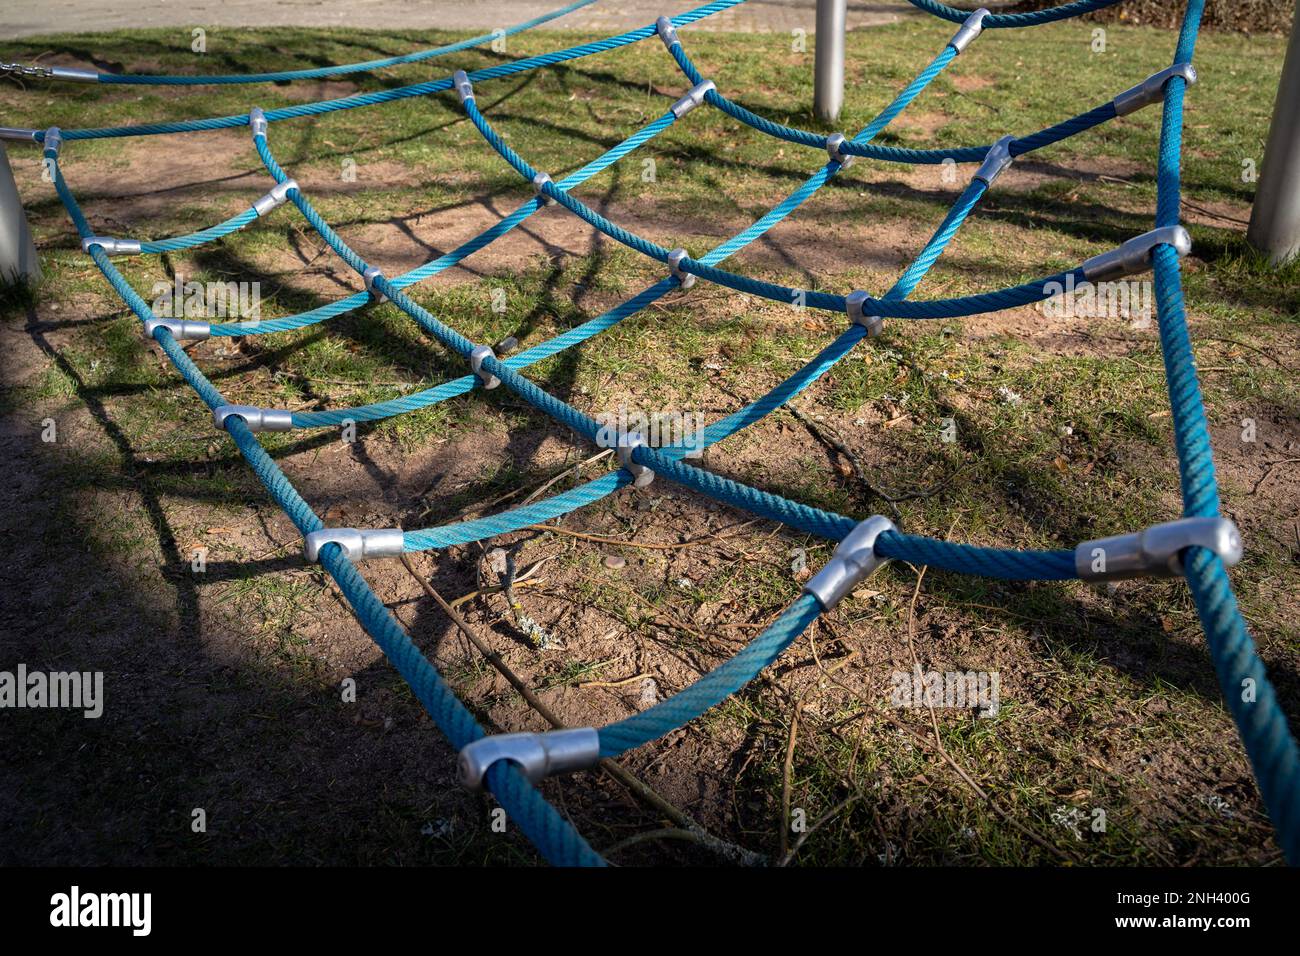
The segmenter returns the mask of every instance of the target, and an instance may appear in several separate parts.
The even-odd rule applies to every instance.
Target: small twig
[[[608,536],[587,534],[549,525],[539,524],[525,526],[530,530],[544,531],[578,539],[607,545],[655,550],[678,550],[711,541],[719,541],[740,536],[743,529],[755,524],[757,519],[743,523],[735,533],[726,535],[714,534],[704,535],[682,542],[665,544],[622,539]]]
[[[766,862],[760,855],[712,836],[694,820],[628,771],[610,759],[600,759],[599,767],[639,798],[668,818],[685,832],[693,834],[700,843],[746,865],[761,865]],[[408,571],[417,581],[426,595],[433,599],[490,665],[500,673],[521,696],[527,704],[554,728],[559,729],[565,726],[559,718],[504,661],[499,653],[492,649],[463,618],[414,567],[409,555],[403,554],[400,559]]]
[[[575,685],[578,688],[616,688],[647,679],[651,676],[643,671],[630,677],[619,680],[611,681],[594,681],[582,682]]]
[[[1275,461],[1268,464],[1264,472],[1254,485],[1248,494],[1253,495],[1257,493],[1266,480],[1271,474],[1273,470],[1276,466],[1300,462],[1300,458],[1290,458]]]

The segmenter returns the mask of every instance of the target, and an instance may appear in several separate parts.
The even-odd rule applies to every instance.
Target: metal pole
[[[1272,264],[1280,266],[1300,253],[1300,0],[1297,7],[1272,119],[1271,129],[1247,235],[1249,244],[1269,255]]]
[[[40,279],[40,270],[36,252],[4,145],[0,141],[0,283],[15,281],[20,278],[32,284]]]
[[[834,123],[838,118],[843,101],[846,0],[817,0],[815,34],[815,64],[814,109],[818,118],[828,123]]]

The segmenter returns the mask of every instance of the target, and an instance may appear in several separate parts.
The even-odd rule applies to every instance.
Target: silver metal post
[[[815,34],[815,64],[814,109],[818,118],[828,123],[834,123],[838,118],[843,100],[845,35],[846,25],[846,0],[817,0]]]
[[[1297,8],[1274,109],[1270,133],[1247,235],[1250,244],[1268,255],[1273,264],[1282,265],[1300,253],[1300,0],[1297,0]]]
[[[13,281],[20,278],[32,285],[40,279],[40,270],[37,255],[4,145],[0,141],[0,282]]]

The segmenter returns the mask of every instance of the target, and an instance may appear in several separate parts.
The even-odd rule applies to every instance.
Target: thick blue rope
[[[841,145],[841,153],[884,161],[914,164],[940,164],[949,160],[960,163],[982,161],[990,146],[919,149],[891,147],[851,140]],[[773,122],[728,99],[714,89],[706,92],[705,101],[727,115],[768,135],[788,142],[822,150],[827,148],[827,136]],[[1010,152],[1015,156],[1048,146],[1115,118],[1114,106],[1112,101],[1036,133],[1011,141]],[[692,84],[700,84],[704,78],[684,50],[683,45],[679,40],[668,49],[682,72]]]
[[[1079,16],[1114,5],[1121,0],[1076,0],[1063,5],[1036,11],[1014,14],[993,14],[986,16],[982,22],[983,28],[1004,28],[1034,26]],[[963,23],[971,14],[971,10],[961,10],[933,0],[908,0],[915,6],[943,19],[956,23]]]
[[[1239,609],[1221,558],[1206,549],[1193,547],[1183,555],[1185,572],[1203,627],[1220,686],[1254,770],[1263,801],[1268,810],[1288,862],[1300,866],[1300,751]],[[1171,405],[1185,516],[1218,516],[1220,505],[1206,416],[1195,370],[1195,361],[1187,328],[1178,257],[1172,246],[1160,245],[1153,253],[1158,322]],[[1185,82],[1177,76],[1166,85],[1158,170],[1157,227],[1178,224],[1180,208],[1180,160]],[[1190,0],[1173,62],[1191,62],[1203,7],[1203,0]]]
[[[451,77],[385,90],[265,111],[266,121],[272,122],[379,104],[446,91],[453,87]],[[509,63],[473,71],[468,74],[472,82],[504,77],[616,49],[656,35],[656,28],[652,25],[602,40]],[[247,114],[184,121],[91,129],[62,130],[65,141],[87,139],[208,131],[246,126],[249,121]],[[672,18],[674,25],[681,26],[700,20],[737,5],[746,0],[715,0],[709,4]],[[37,141],[43,141],[44,131],[36,134]]]
[[[341,589],[362,625],[411,687],[437,725],[457,750],[485,735],[484,731],[382,604],[338,546],[330,543],[321,549],[320,561]],[[487,774],[487,784],[504,809],[548,861],[558,865],[604,866],[604,860],[511,764],[499,763]],[[325,526],[239,417],[227,418],[227,429],[244,458],[278,504],[304,536]],[[182,376],[209,408],[216,409],[227,401],[197,367],[165,327],[154,330],[155,339]],[[89,251],[100,271],[142,322],[152,317],[152,312],[112,263],[100,245],[92,244]],[[91,236],[89,225],[64,181],[54,152],[46,149],[58,193],[83,239]]]
[[[156,85],[219,85],[279,82],[321,78],[382,69],[394,66],[429,60],[489,43],[500,35],[511,36],[539,26],[596,2],[596,0],[577,0],[558,9],[502,30],[430,49],[392,57],[321,68],[247,74],[215,75],[184,75],[98,74],[98,82],[104,84]]]

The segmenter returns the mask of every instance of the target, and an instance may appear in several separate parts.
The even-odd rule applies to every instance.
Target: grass
[[[790,766],[791,804],[827,821],[800,848],[800,863],[1270,862],[1277,859],[1230,722],[1221,706],[1186,589],[1164,581],[1126,585],[1116,594],[929,574],[913,620],[913,570],[891,566],[818,630],[820,653],[861,660],[847,689],[820,681],[802,641],[766,677],[689,728],[705,775],[723,788],[715,802],[690,807],[722,835],[767,853],[776,846],[792,701],[810,701]],[[894,322],[799,399],[801,409],[846,438],[890,490],[932,489],[898,504],[907,530],[980,543],[1050,548],[1167,519],[1179,506],[1157,336],[1122,319],[1078,320],[1086,335],[1060,342],[1036,333],[1039,314],[1026,309],[1019,324]],[[33,158],[12,150],[46,272],[40,290],[0,289],[0,311],[14,322],[34,305],[43,321],[76,320],[51,335],[57,354],[4,384],[7,414],[63,419],[100,407],[119,444],[94,434],[54,460],[66,497],[60,509],[112,568],[157,566],[160,537],[211,542],[214,560],[240,565],[294,534],[269,515],[259,483],[207,429],[192,394],[139,338],[136,323],[88,265]],[[1212,215],[1190,217],[1197,251],[1185,283],[1212,424],[1223,431],[1245,416],[1292,418],[1300,265],[1276,271],[1247,249],[1237,224],[1252,196],[1241,162],[1261,159],[1282,40],[1209,34],[1201,40],[1186,127],[1185,194]],[[577,695],[582,681],[618,679],[632,644],[656,661],[665,693],[721,659],[718,636],[771,618],[799,592],[790,549],[804,547],[813,569],[827,558],[825,544],[760,525],[734,560],[652,554],[619,573],[601,567],[598,546],[564,549],[546,570],[553,598],[524,594],[530,614],[577,645],[548,655],[507,644],[538,690]],[[425,217],[484,202],[499,216],[531,195],[443,95],[272,126],[272,148],[341,235],[363,247],[404,228],[443,251],[474,233],[467,224],[432,237],[418,228]],[[706,408],[712,420],[790,375],[836,334],[834,318],[699,285],[530,370],[536,382],[580,407]],[[361,427],[359,447],[381,495],[334,483],[334,436],[264,435],[267,446],[315,504],[420,528],[521,487],[532,488],[587,453],[500,390]],[[1158,118],[1147,109],[1017,164],[1033,176],[999,182],[917,294],[954,297],[1023,281],[1098,253],[1149,227]],[[1041,128],[1108,99],[1167,61],[1173,40],[1161,30],[1110,26],[1106,53],[1091,54],[1086,24],[984,35],[878,142],[901,145],[978,144]],[[815,154],[765,138],[710,110],[700,110],[578,192],[661,243],[702,251],[760,216],[818,165]],[[386,400],[465,372],[391,305],[292,333],[197,345],[194,356],[231,400],[279,407],[330,408]],[[940,218],[965,179],[859,162],[732,268],[776,281],[836,290],[885,288]],[[557,178],[657,116],[685,84],[658,44],[648,43],[482,86],[478,103],[514,149]],[[482,266],[476,276],[414,287],[411,296],[475,341],[538,343],[599,313],[655,281],[662,270],[620,247],[588,247],[584,238],[562,253]],[[365,645],[319,574],[257,568],[218,585],[220,599],[192,614],[219,617],[261,656],[248,686],[294,688],[328,722],[335,681]],[[134,236],[178,235],[230,216],[262,188],[262,179],[196,187],[151,207],[114,182],[155,158],[179,182],[261,172],[251,149],[203,155],[204,135],[68,143],[63,168],[93,220]],[[169,72],[282,69],[398,53],[456,35],[281,29],[209,31],[205,57],[162,30],[13,41],[11,59],[90,50],[111,69]],[[177,90],[119,87],[0,88],[7,125],[75,128],[236,113],[426,80],[427,65],[326,84]],[[258,280],[264,319],[312,308],[359,285],[315,246],[290,208],[223,242],[183,254],[117,260],[142,293],[177,272],[200,281]],[[1290,702],[1296,700],[1295,551],[1275,514],[1294,514],[1294,499],[1246,496],[1262,457],[1221,469],[1231,511],[1249,525],[1250,559],[1234,574],[1240,600]],[[293,830],[296,859],[521,862],[526,851],[478,834],[479,808],[441,805],[461,829],[431,852],[417,833],[429,807],[422,781],[388,794],[370,825],[329,815]],[[796,500],[857,516],[882,507],[783,411],[726,443],[709,466]],[[810,55],[790,53],[784,36],[683,34],[698,67],[746,107],[812,130]],[[926,713],[887,713],[883,689],[892,670],[909,670],[908,629],[927,668],[1002,670],[1008,697],[996,719],[941,712],[938,740],[992,796],[978,799],[935,754]],[[863,128],[947,38],[947,26],[908,23],[850,34],[844,130]],[[656,485],[639,510],[619,498],[579,514],[595,533],[632,537],[692,531],[712,513]],[[486,715],[519,698],[483,693],[491,672],[417,631],[453,683]],[[468,70],[590,39],[561,31],[511,37],[508,55],[468,51],[442,63]],[[243,842],[177,850],[170,859],[282,859],[260,830]],[[570,807],[586,831],[611,842],[630,823],[604,805]],[[386,671],[385,711],[416,724],[419,703]],[[448,588],[471,589],[476,550],[447,555]],[[270,716],[312,748],[294,695]],[[585,614],[627,633],[617,648],[594,645]],[[1077,837],[1066,823],[1101,807],[1109,826]],[[654,747],[629,759],[633,771],[675,759]],[[148,515],[122,486],[133,482],[160,505]],[[383,577],[381,597],[400,609],[404,586]],[[474,606],[486,627],[509,633],[489,603]],[[544,536],[526,544],[521,563],[554,551]],[[341,853],[328,834],[345,831],[356,845]],[[644,859],[671,862],[681,850],[664,846]],[[323,639],[325,627],[352,635],[343,646]],[[212,526],[240,530],[229,543]]]

